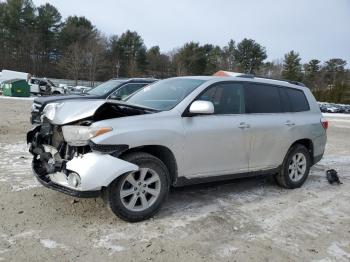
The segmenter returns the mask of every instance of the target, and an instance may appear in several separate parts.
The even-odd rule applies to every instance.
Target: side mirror
[[[213,103],[209,101],[197,100],[192,103],[189,109],[190,114],[213,114],[214,112],[214,107]]]

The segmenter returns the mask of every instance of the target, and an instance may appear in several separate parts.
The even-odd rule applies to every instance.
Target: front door
[[[195,100],[202,100],[211,101],[214,105],[214,114],[208,115],[198,115],[182,118],[185,134],[184,156],[185,166],[185,176],[189,178],[239,173],[248,171],[248,164],[249,138],[247,131],[244,101],[244,91],[243,84],[234,82],[224,82],[209,87]]]

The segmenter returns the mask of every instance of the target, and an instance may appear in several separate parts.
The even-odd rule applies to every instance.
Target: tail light
[[[322,117],[320,121],[324,129],[327,130],[328,128],[328,120],[324,118],[323,119]]]

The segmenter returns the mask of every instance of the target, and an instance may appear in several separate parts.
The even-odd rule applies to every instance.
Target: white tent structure
[[[31,75],[29,73],[13,71],[9,70],[2,70],[0,74],[0,83],[7,80],[14,79],[23,79],[27,81],[30,79]]]

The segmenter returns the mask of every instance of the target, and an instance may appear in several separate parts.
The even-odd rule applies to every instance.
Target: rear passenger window
[[[289,88],[285,88],[287,95],[288,95],[291,106],[291,111],[293,112],[297,112],[308,111],[310,108],[307,100],[303,91],[301,90]]]
[[[283,112],[292,112],[291,106],[290,104],[290,100],[287,93],[286,88],[280,87],[278,87],[281,101],[281,105],[283,110]]]
[[[218,84],[213,86],[209,88],[202,94],[196,99],[198,100],[211,101],[214,106],[214,114],[239,114],[244,113],[244,100],[243,85],[239,83],[224,83]]]
[[[283,112],[281,103],[279,93],[278,87],[269,85],[262,84],[248,83],[246,86],[245,96],[246,112],[249,113],[278,113]]]

